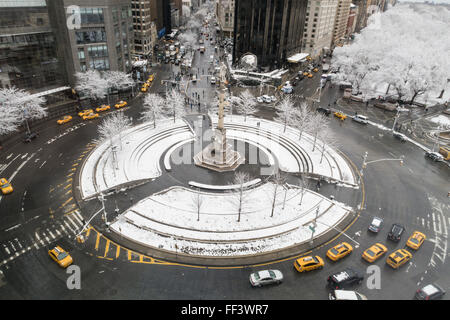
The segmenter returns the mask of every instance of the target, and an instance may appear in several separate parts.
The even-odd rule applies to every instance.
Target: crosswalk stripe
[[[83,224],[79,217],[75,214],[71,216],[77,221],[77,223],[78,221],[81,227]]]
[[[66,216],[67,220],[69,220],[69,222],[73,225],[75,229],[73,230],[77,230],[78,228],[78,227],[71,218],[70,216]]]
[[[48,233],[49,233],[53,240],[54,238],[55,240],[55,237],[53,233],[47,228],[48,229],[46,229]]]
[[[3,245],[5,250],[8,255],[10,254],[10,252],[7,246],[5,245]]]
[[[66,225],[68,230],[72,232],[73,234],[77,234],[76,233],[73,229],[68,223],[68,222],[64,220],[64,224]]]

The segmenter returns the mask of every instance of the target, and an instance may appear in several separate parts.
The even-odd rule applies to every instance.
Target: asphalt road
[[[364,170],[364,207],[358,219],[337,239],[328,244],[314,249],[312,253],[324,257],[327,249],[341,241],[346,241],[355,246],[355,251],[341,261],[334,263],[325,258],[325,269],[301,275],[293,269],[294,258],[259,266],[235,268],[214,268],[186,266],[145,259],[93,233],[85,244],[76,243],[73,238],[82,225],[71,189],[73,174],[92,148],[91,141],[96,138],[96,129],[101,119],[82,123],[79,119],[62,126],[51,123],[39,129],[40,137],[30,144],[18,144],[0,154],[0,163],[4,164],[1,175],[11,178],[15,192],[0,199],[0,299],[271,299],[327,299],[326,278],[331,274],[351,265],[365,272],[369,265],[360,258],[361,252],[377,241],[386,244],[390,252],[404,246],[408,236],[415,230],[425,232],[427,239],[421,248],[413,254],[412,262],[395,271],[385,264],[385,256],[374,264],[380,267],[381,289],[369,289],[365,282],[354,288],[371,299],[411,299],[416,289],[431,282],[437,282],[449,292],[450,278],[448,252],[448,231],[450,224],[450,214],[448,198],[450,171],[444,164],[432,162],[425,158],[422,150],[409,143],[400,143],[389,134],[374,127],[361,125],[348,119],[342,122],[330,117],[330,123],[341,145],[340,149],[361,170],[363,152],[369,152],[367,161],[405,156],[403,167],[397,162],[381,162],[370,164]],[[75,262],[81,269],[81,290],[69,290],[66,285],[68,274],[51,261],[47,253],[48,248],[58,243],[72,254]],[[267,268],[280,269],[286,278],[281,285],[255,289],[250,286],[248,276],[252,271]],[[385,238],[389,228],[395,221],[406,226],[407,232],[399,243],[392,243]],[[209,84],[208,79],[200,78],[196,85],[189,88],[188,93],[205,91],[206,99],[213,96],[214,87]],[[164,92],[165,86],[159,81],[168,78],[170,67],[159,68],[151,92]],[[374,215],[384,218],[385,226],[378,235],[367,232],[368,224]],[[141,105],[141,95],[124,112],[137,120]],[[312,79],[306,79],[305,90],[300,85],[295,89],[298,95],[314,92]],[[196,57],[196,67],[204,66],[211,52],[211,47],[204,55]],[[328,186],[321,191],[338,196],[348,191]],[[271,107],[263,104],[260,114],[270,117]]]

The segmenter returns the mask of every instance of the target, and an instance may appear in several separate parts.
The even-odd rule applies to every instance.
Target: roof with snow
[[[287,59],[289,63],[297,63],[301,61],[310,55],[308,54],[310,53],[296,53]]]

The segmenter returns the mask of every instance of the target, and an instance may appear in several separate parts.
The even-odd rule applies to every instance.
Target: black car
[[[329,276],[327,280],[328,286],[329,287],[333,289],[339,289],[348,287],[353,285],[362,283],[364,276],[362,273],[354,269],[354,268],[349,267],[344,269],[344,270]]]
[[[31,141],[37,137],[38,137],[38,133],[33,132],[31,133],[27,133],[25,136],[23,141],[26,143],[30,143]]]
[[[434,161],[442,161],[444,160],[442,155],[440,153],[434,152],[426,152],[425,155],[427,157]]]
[[[415,296],[416,299],[421,300],[434,300],[441,299],[445,294],[446,293],[439,285],[435,284],[429,284],[422,288],[417,290]]]
[[[325,114],[327,116],[329,116],[331,114],[331,110],[329,109],[324,108],[320,107],[319,107],[315,110],[318,112]]]
[[[402,234],[406,231],[406,228],[403,226],[399,224],[396,223],[392,225],[390,230],[388,234],[388,239],[397,242],[401,239]]]

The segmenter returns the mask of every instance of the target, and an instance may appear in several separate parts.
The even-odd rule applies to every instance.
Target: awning
[[[44,91],[27,96],[26,98],[20,99],[17,101],[19,102],[31,100],[39,97],[45,96],[59,92],[71,89],[71,87],[65,86],[64,87],[60,87],[53,89],[45,91]]]
[[[300,62],[305,59],[309,56],[309,53],[297,53],[288,58],[287,61],[290,63],[296,63]]]

